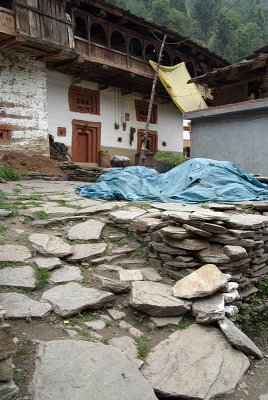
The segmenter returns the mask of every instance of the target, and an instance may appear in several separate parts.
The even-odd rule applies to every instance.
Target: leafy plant
[[[150,351],[148,344],[146,343],[146,339],[142,337],[133,337],[133,338],[135,341],[137,346],[139,357],[142,359],[146,358]]]
[[[7,165],[1,165],[0,168],[0,178],[1,178],[7,181],[13,181],[20,180],[21,178],[21,173],[18,171],[12,168],[11,166]]]
[[[49,215],[43,210],[39,210],[41,211],[35,211],[34,214],[38,219],[43,220],[48,219],[49,217]]]
[[[181,154],[174,153],[170,152],[159,151],[155,153],[154,158],[157,161],[170,164],[176,166],[181,164],[188,160],[187,159],[187,158]]]
[[[268,277],[264,278],[258,285],[258,287],[260,294],[264,297],[268,297]]]
[[[0,223],[0,235],[4,235],[5,234],[7,230],[7,226],[3,225],[5,224]]]

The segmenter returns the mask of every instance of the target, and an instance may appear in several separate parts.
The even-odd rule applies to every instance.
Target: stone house
[[[49,133],[57,140],[67,145],[75,162],[91,163],[98,164],[100,150],[108,150],[111,158],[116,154],[129,156],[133,160],[141,145],[142,131],[146,119],[153,76],[154,72],[148,62],[149,58],[156,61],[161,43],[156,39],[166,33],[170,42],[178,41],[179,45],[166,45],[163,55],[162,64],[172,66],[184,60],[192,78],[228,64],[225,60],[191,41],[173,32],[137,17],[124,10],[105,2],[96,0],[15,0],[0,0],[0,76],[1,82],[0,105],[0,152],[15,150],[31,153],[49,155]],[[162,86],[159,82],[151,120],[148,147],[152,152],[159,150],[183,152],[183,124],[182,116]],[[209,97],[209,93],[205,91],[203,95]]]
[[[240,62],[194,78],[189,81],[204,85],[211,89],[214,99],[214,106],[207,109],[189,112],[185,114],[185,118],[191,119],[191,158],[202,157],[235,162],[249,173],[268,175],[268,161],[267,157],[268,139],[268,45],[257,50]]]

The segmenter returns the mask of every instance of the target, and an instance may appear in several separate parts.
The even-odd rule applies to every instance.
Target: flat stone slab
[[[115,222],[119,224],[129,224],[136,218],[147,213],[146,211],[138,208],[137,207],[134,211],[126,210],[120,210],[114,211],[109,214],[109,218]]]
[[[263,358],[263,355],[261,351],[250,338],[246,335],[231,321],[227,318],[223,318],[225,319],[218,321],[218,323],[222,331],[232,345],[234,347],[243,352],[244,354],[249,355],[259,358]]]
[[[208,248],[200,251],[199,254],[200,259],[205,263],[214,263],[219,264],[228,263],[230,260],[229,256],[226,253],[223,246],[214,244],[210,244]]]
[[[71,282],[66,284],[54,287],[48,290],[44,293],[42,297],[42,301],[47,301],[52,304],[54,311],[57,315],[64,316],[68,316],[73,315],[82,311],[86,309],[96,309],[100,307],[104,304],[115,299],[112,293],[92,288],[88,288],[84,287],[78,283]]]
[[[232,259],[242,259],[247,257],[247,251],[242,246],[238,246],[226,245],[225,247],[224,245],[224,250],[228,257],[229,257]]]
[[[120,279],[121,282],[136,281],[141,281],[143,280],[143,276],[140,270],[139,269],[125,270],[123,269],[119,271],[119,275]]]
[[[107,248],[107,244],[103,243],[91,243],[87,244],[78,244],[73,246],[73,254],[67,258],[67,260],[72,262],[79,261],[85,259],[89,257],[90,258],[102,256],[105,252]]]
[[[225,337],[218,329],[207,326],[203,326],[195,324],[186,329],[177,331],[169,336],[169,338],[159,343],[149,354],[141,371],[144,376],[153,387],[157,394],[164,397],[180,398],[192,400],[209,400],[221,395],[232,392],[240,381],[248,369],[250,364],[246,356],[239,351],[233,349]]]
[[[60,267],[62,264],[61,260],[57,257],[37,257],[33,259],[33,260],[38,268],[49,270],[51,270],[57,267]]]
[[[172,287],[168,285],[163,284],[156,282],[145,281],[141,282],[132,282],[132,291],[130,301],[131,306],[152,316],[161,317],[176,316],[185,314],[191,307],[191,302],[175,298],[172,294]]]
[[[46,302],[41,302],[34,300],[23,294],[9,292],[7,293],[0,293],[0,303],[6,311],[6,318],[24,318],[29,317],[34,318],[34,317],[38,318],[42,318],[49,314],[52,309],[51,305]]]
[[[162,278],[154,268],[150,267],[145,267],[147,268],[141,268],[140,271],[142,275],[144,280],[152,281],[154,282],[158,282],[162,280]]]
[[[267,216],[252,214],[237,214],[231,216],[227,224],[228,227],[236,229],[249,229],[249,230],[262,228],[268,226],[268,218]]]
[[[51,255],[57,257],[64,257],[72,253],[73,253],[73,248],[61,238],[51,234],[41,234],[37,233],[39,234],[34,234],[30,235],[28,239],[34,249],[38,251],[40,254],[47,255]]]
[[[82,240],[95,241],[99,240],[100,237],[103,229],[105,225],[103,222],[92,219],[88,220],[88,221],[81,223],[75,225],[68,230],[68,234],[67,235],[69,240],[73,240],[78,239]]]
[[[12,379],[12,381],[8,382],[3,382],[0,386],[0,397],[1,399],[6,400],[13,399],[15,395],[16,395],[19,393],[19,389],[15,384]]]
[[[229,279],[230,279],[230,275],[224,274],[213,264],[208,264],[203,266],[197,270],[178,281],[173,287],[173,295],[176,297],[189,299],[197,297],[205,297],[210,295],[216,292],[226,285]]]
[[[84,341],[74,340],[54,340],[56,341],[43,342],[39,346],[31,389],[33,396],[33,400],[65,400],[70,399],[89,400],[157,400],[153,390],[140,373],[136,365],[132,364],[126,356],[122,354],[122,350],[110,345],[106,345]]]
[[[7,261],[16,262],[22,262],[30,258],[31,258],[31,254],[29,250],[26,246],[16,245],[9,245],[5,244],[7,245],[0,245],[0,262],[9,262]]]
[[[0,286],[4,286],[21,288],[26,289],[34,289],[36,284],[35,270],[30,266],[22,266],[20,267],[13,268],[11,267],[0,269]]]
[[[115,309],[113,308],[107,310],[109,314],[112,318],[114,320],[118,320],[124,318],[126,315],[126,313]]]
[[[101,289],[104,289],[109,291],[113,293],[122,294],[120,293],[125,293],[129,292],[131,288],[130,284],[113,279],[98,275],[93,275],[96,281],[101,284]]]
[[[127,336],[122,336],[124,337],[112,338],[109,342],[109,344],[119,349],[122,353],[124,355],[128,358],[130,362],[134,364],[140,369],[144,363],[139,357],[137,347],[135,342],[134,339]]]
[[[171,237],[175,239],[181,240],[184,239],[189,238],[192,236],[189,231],[182,227],[174,226],[169,225],[169,226],[162,228],[160,232],[165,236]]]
[[[2,209],[0,209],[0,218],[4,218],[10,216],[12,213],[13,212],[8,210]]]
[[[141,217],[135,220],[131,223],[131,228],[135,230],[135,231],[142,232],[152,231],[164,227],[167,223],[158,218],[151,217],[151,218],[142,216]]]
[[[184,224],[183,227],[184,228],[188,231],[191,232],[195,235],[203,237],[208,238],[212,236],[212,233],[206,231],[196,227],[186,224]]]
[[[223,295],[218,293],[208,297],[198,300],[193,301],[192,308],[192,313],[195,317],[197,322],[207,324],[212,322],[223,318],[225,314],[224,299]]]
[[[209,245],[210,244],[206,241],[198,239],[184,239],[180,241],[173,238],[170,238],[169,243],[169,245],[180,249],[191,251],[196,251],[204,249],[208,247]]]
[[[163,327],[170,325],[178,325],[181,321],[183,317],[181,316],[177,317],[164,317],[160,318],[156,317],[150,317],[150,321],[152,321],[156,327],[160,328]]]
[[[71,266],[64,266],[52,272],[50,278],[49,277],[49,282],[54,284],[68,282],[74,281],[77,282],[81,282],[83,281],[83,277],[81,273],[81,271],[79,267]]]
[[[92,321],[85,321],[84,324],[85,325],[89,328],[95,330],[101,330],[105,328],[106,327],[106,323],[102,320],[94,320]]]

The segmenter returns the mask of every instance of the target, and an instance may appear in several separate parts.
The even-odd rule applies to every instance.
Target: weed
[[[19,373],[16,367],[14,367],[13,370],[13,379],[15,384],[18,385],[20,384],[22,380],[22,375],[21,377],[20,371]]]
[[[145,210],[147,210],[151,208],[151,205],[147,203],[141,203],[135,202],[131,202],[130,205],[131,206],[139,208]]]
[[[134,254],[135,254],[135,256],[143,258],[147,258],[146,257],[148,250],[148,249],[147,245],[144,245],[142,246],[138,249],[136,250]]]
[[[157,269],[157,273],[158,272],[160,276],[164,277],[168,277],[169,276],[166,270],[164,270],[166,269],[162,267],[158,267]]]
[[[102,237],[102,242],[108,245],[109,243],[110,245],[112,241],[108,238],[106,237]]]
[[[0,261],[0,269],[10,267],[17,267],[25,265],[29,265],[29,263],[23,262],[7,261]]]
[[[21,175],[20,172],[14,169],[8,165],[3,165],[1,166],[0,167],[0,178],[1,178],[7,181],[16,181],[21,179]]]
[[[41,211],[35,211],[34,214],[38,219],[43,220],[48,219],[49,217],[49,215],[43,210],[39,210]]]
[[[125,240],[121,239],[116,241],[115,240],[114,244],[119,247],[121,247],[125,245],[126,244]]]
[[[47,321],[50,325],[60,322],[61,320],[58,316],[54,315],[50,315],[47,317]]]
[[[95,342],[95,343],[99,342],[99,339],[97,338],[89,332],[87,331],[80,331],[79,333],[82,339],[90,342]]]
[[[204,203],[199,205],[201,206],[200,207],[204,209],[210,209],[210,206],[208,204]]]
[[[12,189],[12,191],[14,194],[18,194],[21,193],[21,189],[20,188],[16,188],[16,187]]]
[[[84,244],[89,243],[85,240],[77,239],[75,239],[70,242],[73,244]]]
[[[32,292],[30,290],[22,289],[14,287],[3,287],[4,290],[8,292],[28,295]]]
[[[7,202],[6,193],[1,190],[0,191],[0,209],[4,209],[9,210],[14,214],[16,214],[18,213],[18,209],[14,204]]]
[[[135,230],[132,228],[128,228],[128,229],[127,233],[130,238],[134,238],[133,237],[135,234]]]
[[[146,358],[150,351],[149,347],[146,342],[146,339],[142,337],[133,337],[133,338],[135,341],[137,346],[139,357],[142,359]]]
[[[129,267],[127,263],[118,263],[117,265],[122,268],[126,270],[130,268]]]
[[[48,283],[49,277],[50,277],[50,273],[48,270],[44,269],[37,269],[36,272],[36,277],[37,281],[35,287],[35,289],[40,290],[44,289]]]
[[[85,268],[81,267],[81,269],[80,267],[81,273],[83,277],[83,283],[86,284],[90,282],[90,280],[89,271]]]
[[[268,327],[267,320],[265,320],[262,314],[258,311],[257,306],[262,303],[262,298],[257,296],[253,296],[248,302],[247,306],[242,307],[239,314],[235,318],[236,323],[238,324],[242,331],[247,332],[257,332],[262,334],[268,338]]]
[[[88,321],[91,321],[99,319],[100,312],[93,312],[89,313],[79,314],[69,318],[69,323],[70,325],[74,325]]]
[[[20,359],[26,359],[28,355],[30,350],[30,345],[31,347],[32,343],[31,339],[27,339],[17,347],[16,357]]]
[[[254,214],[254,210],[252,206],[248,204],[240,204],[239,206],[245,213],[250,214]]]
[[[186,329],[191,325],[190,321],[186,320],[187,319],[183,319],[178,323],[177,327],[179,327],[177,328],[181,330]]]
[[[109,344],[111,337],[102,337],[100,340],[100,342],[104,344],[109,345]]]
[[[260,283],[259,281],[258,288],[261,296],[266,297],[268,297],[268,277],[264,278]]]
[[[5,224],[0,223],[0,235],[4,235],[5,234],[7,230],[7,226],[3,225]]]

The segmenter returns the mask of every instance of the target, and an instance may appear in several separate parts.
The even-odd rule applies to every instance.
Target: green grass
[[[19,188],[13,188],[12,191],[14,194],[17,194],[21,193],[21,189]]]
[[[263,279],[257,286],[259,290],[261,297],[267,298],[268,296],[268,277],[267,277]]]
[[[7,230],[7,226],[3,225],[5,224],[0,223],[0,235],[4,235],[5,234]]]
[[[1,166],[0,167],[0,178],[1,178],[7,181],[16,181],[21,179],[21,175],[20,172],[17,171],[8,165],[3,165]]]
[[[249,214],[254,214],[254,210],[252,206],[247,204],[242,204],[238,206],[246,213]]]
[[[36,272],[36,277],[37,281],[35,287],[35,289],[40,290],[42,290],[47,286],[50,275],[50,272],[44,269],[37,269]]]
[[[127,263],[118,263],[117,265],[122,268],[126,270],[130,268],[129,267]]]
[[[43,210],[39,210],[41,211],[35,211],[34,214],[37,218],[41,220],[45,220],[49,218],[49,215]]]
[[[74,244],[85,244],[89,243],[85,240],[79,239],[78,239],[71,240],[71,243]]]
[[[159,151],[155,153],[154,158],[157,161],[170,164],[176,166],[181,164],[188,160],[186,157],[181,154],[179,154],[171,152],[161,151]]]
[[[89,312],[81,314],[80,314],[73,316],[69,318],[68,319],[70,325],[74,325],[88,321],[91,321],[99,319],[99,316],[101,312],[94,312],[88,313]]]
[[[255,295],[248,300],[248,304],[244,305],[240,308],[239,313],[235,318],[235,321],[242,331],[248,333],[252,332],[264,336],[268,339],[268,323],[267,319],[264,314],[261,313],[257,308],[258,305],[262,304],[263,300],[263,296],[260,297]]]
[[[1,190],[0,191],[0,209],[4,209],[9,210],[14,214],[17,214],[18,212],[18,207],[13,204],[8,202],[7,199],[6,193]]]
[[[25,265],[29,265],[29,261],[27,264],[27,262],[23,262],[7,261],[0,261],[0,269],[2,269],[8,267],[17,267]]]
[[[148,249],[149,248],[145,245],[142,246],[138,249],[136,250],[134,254],[135,254],[135,256],[143,258],[146,258],[147,253]]]
[[[18,346],[16,354],[16,358],[18,358],[22,360],[25,360],[27,357],[29,353],[32,343],[31,339],[26,339]]]
[[[149,354],[150,350],[148,344],[146,343],[147,341],[148,340],[142,337],[133,337],[134,341],[135,340],[137,347],[139,356],[141,359],[145,359],[148,354]]]
[[[20,372],[18,371],[16,367],[14,367],[13,370],[13,379],[15,384],[18,385],[20,384],[22,380],[22,376]]]

